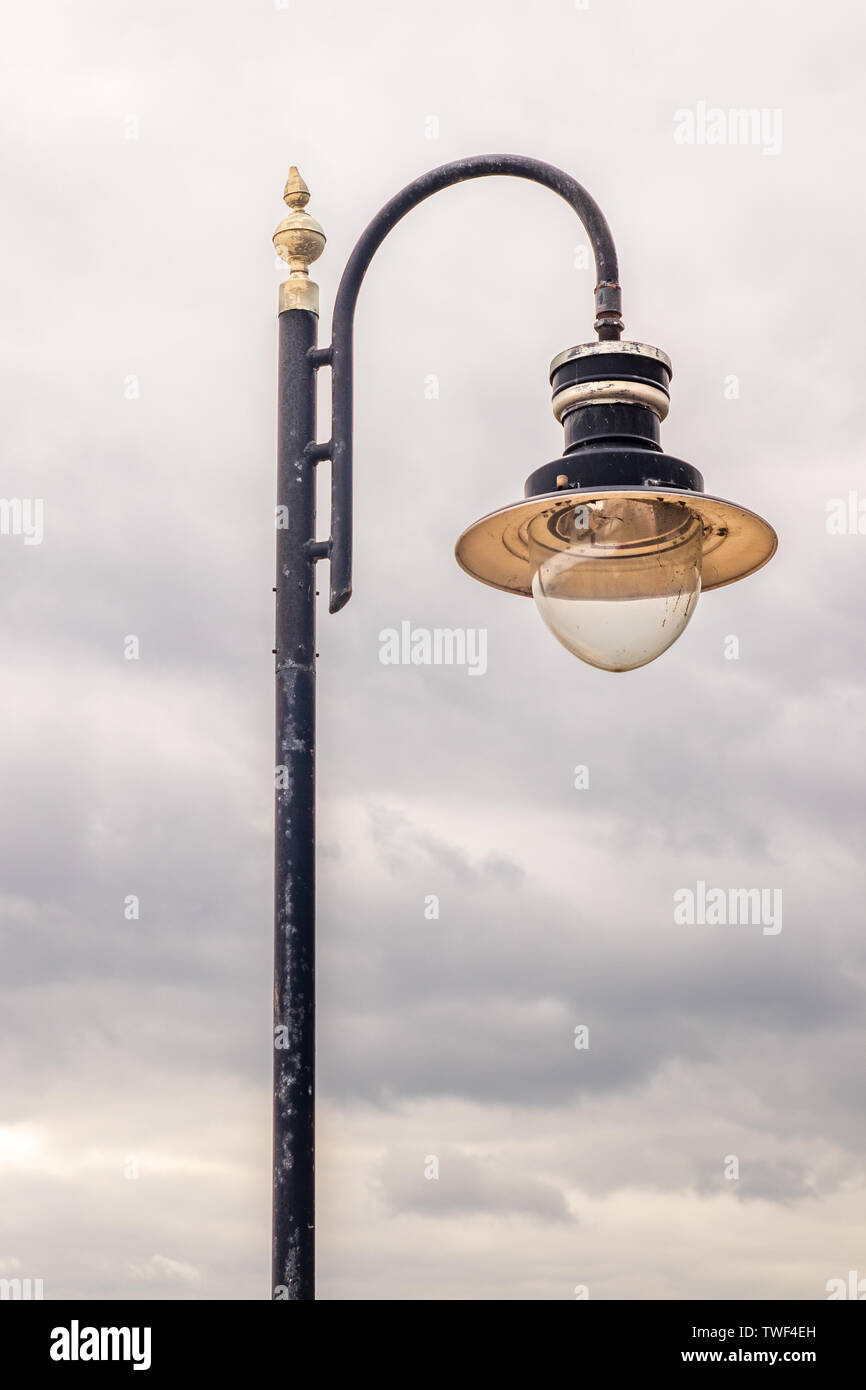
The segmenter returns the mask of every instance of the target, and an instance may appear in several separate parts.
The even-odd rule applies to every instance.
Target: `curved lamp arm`
[[[597,284],[595,289],[596,331],[600,340],[619,339],[622,331],[621,304],[617,257],[612,235],[599,206],[582,185],[558,168],[529,157],[510,155],[484,155],[465,158],[439,167],[411,182],[379,211],[360,237],[345,267],[334,305],[331,348],[311,350],[310,357],[319,365],[330,363],[332,370],[332,436],[328,446],[312,446],[309,452],[316,457],[330,457],[332,466],[330,564],[330,612],[338,612],[349,600],[352,589],[352,433],[353,411],[353,331],[356,300],[371,259],[391,229],[414,207],[438,191],[462,181],[492,175],[507,175],[527,179],[550,189],[566,201],[576,213],[587,232],[595,258]]]

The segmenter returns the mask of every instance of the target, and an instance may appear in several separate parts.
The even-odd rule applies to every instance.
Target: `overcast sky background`
[[[356,238],[380,204],[424,169],[469,153],[530,153],[571,171],[601,202],[619,247],[627,337],[661,346],[675,364],[665,448],[701,467],[709,491],[753,507],[778,528],[780,552],[760,575],[702,598],[686,635],[653,666],[620,676],[585,667],[554,642],[529,603],[474,584],[454,564],[452,543],[468,521],[520,497],[526,474],[561,451],[546,372],[553,354],[592,337],[592,272],[579,266],[584,237],[571,211],[548,191],[514,180],[484,180],[440,194],[399,225],[375,260],[358,305],[356,389],[357,536],[355,598],[339,616],[320,615],[319,1297],[335,1299],[572,1299],[579,1284],[594,1298],[824,1298],[827,1280],[865,1269],[862,824],[866,536],[827,534],[827,500],[865,491],[863,410],[863,14],[845,2],[611,0],[478,3],[56,3],[7,8],[2,35],[2,495],[45,498],[44,543],[1,536],[0,969],[0,1274],[43,1278],[46,1297],[261,1298],[269,1297],[275,377],[277,267],[270,244],[289,164],[298,163],[329,242],[318,266],[324,344],[338,276]],[[783,929],[675,926],[672,894],[699,881],[784,890]],[[401,624],[488,629],[488,672],[380,665],[378,632]],[[782,111],[782,151],[675,143],[675,112],[698,104]],[[574,765],[589,765],[590,789],[574,790]],[[440,896],[440,920],[424,920],[425,895]],[[140,921],[124,920],[126,895],[140,896]],[[139,636],[140,660],[123,659],[127,635]]]

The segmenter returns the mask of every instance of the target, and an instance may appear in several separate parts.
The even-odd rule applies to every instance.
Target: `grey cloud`
[[[434,1217],[444,1215],[514,1214],[533,1217],[543,1222],[571,1220],[564,1194],[551,1183],[535,1180],[519,1181],[512,1176],[509,1168],[493,1156],[474,1156],[449,1147],[441,1153],[421,1156],[405,1152],[388,1154],[381,1167],[381,1182],[384,1199],[392,1211],[414,1213]],[[432,1168],[431,1159],[437,1161],[436,1177],[426,1177],[425,1167]]]

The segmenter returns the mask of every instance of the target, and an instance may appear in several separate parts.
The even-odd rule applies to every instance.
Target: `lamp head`
[[[550,368],[554,412],[566,432],[563,456],[535,470],[526,481],[524,500],[496,511],[470,526],[457,541],[456,558],[463,569],[480,581],[509,592],[534,597],[542,617],[561,643],[587,663],[609,670],[629,670],[650,662],[674,642],[688,624],[700,593],[749,575],[771,559],[778,543],[773,527],[747,509],[705,494],[702,475],[695,467],[661,451],[660,426],[669,409],[670,359],[657,348],[634,342],[607,341],[573,347],[555,357]]]

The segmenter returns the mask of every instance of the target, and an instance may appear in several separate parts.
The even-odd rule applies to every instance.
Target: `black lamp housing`
[[[661,487],[703,492],[703,477],[695,467],[661,451],[660,424],[670,405],[671,360],[659,350],[640,343],[593,343],[564,352],[554,359],[550,371],[553,411],[565,428],[564,456],[535,470],[527,479],[524,496],[533,497],[565,488],[574,489]]]

